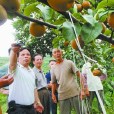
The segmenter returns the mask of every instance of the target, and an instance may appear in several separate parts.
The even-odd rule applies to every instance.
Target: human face
[[[38,55],[34,57],[34,59],[33,63],[36,67],[40,69],[42,65],[43,61],[43,60],[42,56]]]
[[[58,49],[53,49],[53,53],[52,51],[53,57],[57,60],[55,61],[60,62],[62,59],[62,50]]]
[[[29,51],[26,49],[22,50],[20,53],[19,51],[19,55],[18,59],[19,63],[26,67],[28,67],[31,60],[31,56]]]
[[[57,63],[55,61],[51,61],[49,64],[49,67],[51,68]]]

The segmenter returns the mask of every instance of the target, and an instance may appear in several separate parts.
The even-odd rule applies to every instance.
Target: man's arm
[[[77,71],[76,74],[79,78],[81,75],[80,71]]]
[[[34,91],[35,99],[35,103],[40,104],[41,104],[40,101],[38,94],[38,92],[36,88]]]
[[[0,88],[10,85],[14,80],[12,76],[6,75],[7,76],[3,76],[1,79],[0,77]]]
[[[52,99],[54,103],[57,103],[57,100],[55,94],[57,88],[56,83],[52,83]]]
[[[47,84],[48,89],[52,89],[52,83],[51,82]]]
[[[17,62],[17,55],[19,51],[21,46],[17,45],[15,43],[11,45],[10,59],[8,60],[10,61],[9,68],[10,72],[11,72],[16,68]]]
[[[34,93],[35,98],[34,107],[36,110],[37,111],[41,113],[43,113],[41,112],[45,109],[44,108],[41,103],[39,98],[37,88],[36,90],[35,88]]]

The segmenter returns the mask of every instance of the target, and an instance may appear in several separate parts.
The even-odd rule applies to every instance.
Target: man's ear
[[[52,57],[54,57],[53,53],[52,52]]]
[[[35,66],[35,61],[33,59],[33,63]]]
[[[63,55],[63,51],[61,51],[62,56]]]
[[[17,59],[17,62],[19,62],[19,56]]]

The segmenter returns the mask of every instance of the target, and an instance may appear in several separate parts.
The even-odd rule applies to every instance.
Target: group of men
[[[76,66],[71,60],[63,59],[62,54],[63,56],[62,50],[57,48],[56,48],[52,50],[52,55],[55,59],[55,61],[50,61],[50,64],[54,64],[50,68],[50,73],[45,76],[42,69],[43,57],[41,54],[36,54],[33,58],[33,62],[34,66],[32,69],[29,65],[31,61],[31,54],[28,48],[23,48],[19,45],[16,45],[15,43],[11,45],[11,49],[9,63],[9,68],[8,73],[11,74],[7,77],[10,79],[11,77],[12,84],[8,83],[9,84],[8,107],[8,114],[50,114],[50,110],[54,110],[52,111],[53,113],[51,114],[57,114],[57,103],[59,100],[60,110],[60,114],[71,114],[72,107],[77,114],[87,114],[82,112],[82,106],[80,102],[81,99],[79,98],[80,92],[81,91],[77,81],[76,82],[75,76],[81,77],[80,71],[79,70]],[[52,97],[50,100],[50,96]],[[3,86],[4,85],[0,86],[3,87]]]

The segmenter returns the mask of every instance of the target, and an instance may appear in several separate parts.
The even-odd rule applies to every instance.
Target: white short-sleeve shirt
[[[29,67],[28,69],[23,66],[22,65],[18,63],[13,75],[14,79],[14,82],[10,85],[9,86],[9,93],[8,102],[12,101],[10,100],[15,100],[16,104],[27,105],[33,104],[35,99],[34,98],[34,91],[36,87],[35,84],[35,76],[33,70]]]
[[[87,83],[89,91],[103,90],[103,86],[101,80],[99,76],[93,76],[93,75],[91,71],[91,67],[92,67],[90,63],[88,62],[84,64],[82,68],[82,74],[87,76]]]

